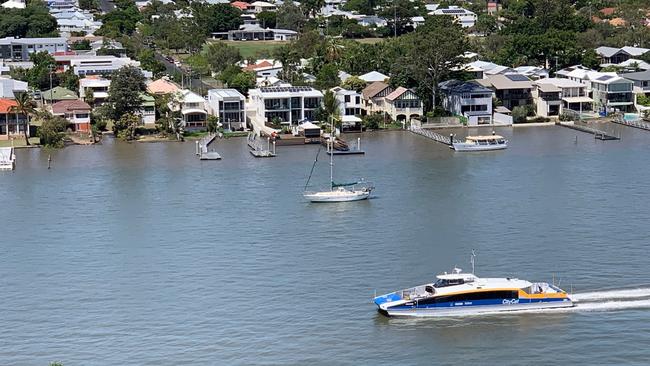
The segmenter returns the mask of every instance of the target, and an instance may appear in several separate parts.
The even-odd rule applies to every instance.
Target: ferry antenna
[[[475,253],[475,249],[472,249],[471,254],[470,261],[472,268],[472,274],[476,273],[475,272],[475,259],[476,255]]]

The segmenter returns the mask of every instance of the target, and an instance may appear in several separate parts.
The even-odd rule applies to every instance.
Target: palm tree
[[[26,92],[21,93],[17,93],[15,100],[17,104],[9,109],[9,113],[22,114],[26,116],[26,123],[24,128],[24,132],[25,142],[28,147],[30,145],[28,132],[30,123],[30,116],[36,113],[36,105],[31,96]]]
[[[323,102],[323,110],[328,120],[331,117],[340,122],[338,117],[340,116],[339,109],[339,102],[336,98],[335,94],[331,90],[327,90],[324,95]]]

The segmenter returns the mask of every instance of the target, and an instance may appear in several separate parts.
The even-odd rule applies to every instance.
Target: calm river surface
[[[17,171],[0,174],[1,221],[0,258],[0,365],[44,365],[57,360],[69,365],[313,365],[548,364],[552,363],[648,365],[650,357],[650,260],[648,256],[650,205],[650,133],[621,127],[622,141],[600,142],[588,135],[560,127],[527,127],[497,131],[512,140],[508,151],[464,155],[411,133],[398,131],[362,135],[367,155],[337,158],[335,173],[342,180],[363,176],[376,182],[376,197],[366,202],[335,204],[308,204],[300,196],[318,146],[281,147],[275,159],[255,159],[248,154],[244,139],[220,140],[215,145],[225,160],[201,162],[193,155],[194,143],[122,143],[110,139],[100,146],[76,146],[52,152],[53,169],[47,170],[47,151],[18,150]],[[478,276],[518,276],[529,280],[560,281],[561,286],[594,301],[581,308],[564,311],[435,320],[388,319],[378,314],[370,300],[374,292],[382,293],[430,281],[435,274],[457,266],[469,270],[470,249],[476,248]],[[327,156],[321,153],[313,181],[325,184],[328,178]],[[602,291],[625,288],[615,296]]]

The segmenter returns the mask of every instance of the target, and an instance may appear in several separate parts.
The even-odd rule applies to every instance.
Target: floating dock
[[[606,141],[609,140],[620,140],[620,136],[616,136],[609,133],[609,132],[597,129],[582,125],[576,124],[573,122],[559,122],[559,125],[564,127],[583,132],[593,134],[595,139]]]
[[[210,152],[206,152],[201,154],[200,156],[200,160],[220,160],[222,159],[219,153],[215,152],[216,151],[212,151]]]
[[[349,147],[348,150],[337,150],[335,147],[332,152],[328,146],[326,153],[329,155],[333,154],[334,155],[338,156],[339,155],[364,155],[365,151],[360,148],[361,139],[357,138],[356,146]]]
[[[214,133],[212,133],[207,135],[207,136],[196,142],[196,154],[200,160],[220,160],[223,158],[216,151],[212,150],[208,150],[208,146],[214,141],[217,136],[218,135]]]
[[[250,148],[249,152],[256,158],[268,158],[276,156],[275,151],[275,147],[276,143],[274,140],[272,143],[272,151],[271,148],[271,139],[267,136],[267,146],[268,147],[264,148],[262,140],[255,132],[250,132],[247,138],[247,144]]]

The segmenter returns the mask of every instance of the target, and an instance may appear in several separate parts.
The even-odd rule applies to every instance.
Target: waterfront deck
[[[606,131],[594,128],[579,124],[575,124],[574,122],[559,122],[558,125],[564,127],[594,135],[595,140],[596,139],[605,141],[610,140],[620,140],[620,136],[616,136]]]

